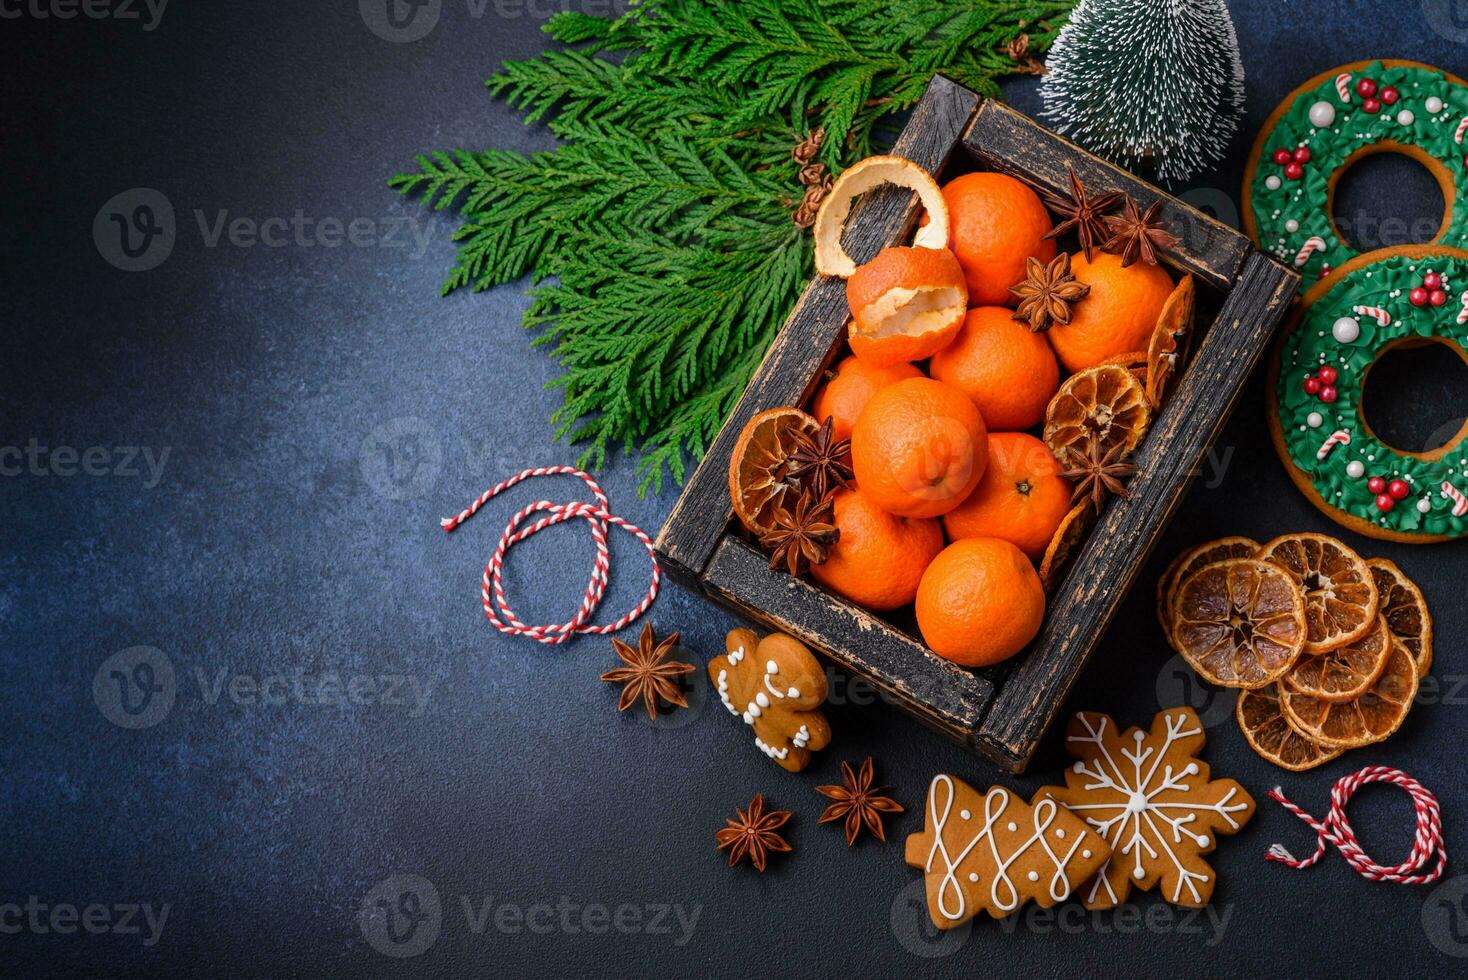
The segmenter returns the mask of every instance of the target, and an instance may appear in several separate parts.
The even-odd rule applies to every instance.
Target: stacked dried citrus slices
[[[1235,710],[1242,732],[1256,752],[1285,769],[1304,770],[1333,759],[1346,750],[1381,741],[1401,728],[1432,658],[1432,620],[1421,591],[1392,563],[1382,559],[1365,560],[1339,540],[1320,533],[1285,535],[1263,545],[1242,536],[1202,543],[1178,556],[1158,582],[1158,616],[1169,642],[1203,679],[1220,686],[1242,689]]]

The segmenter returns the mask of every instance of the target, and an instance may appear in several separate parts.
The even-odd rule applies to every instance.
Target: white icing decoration
[[[1307,423],[1310,428],[1320,428],[1323,424],[1324,420],[1322,415],[1317,412],[1311,412],[1307,418]]]
[[[1083,859],[1091,859],[1093,852],[1089,849],[1085,849],[1082,853]]]
[[[1015,832],[1018,828],[1016,823],[1011,821],[1007,825],[1007,830],[1011,832]]]
[[[1403,109],[1397,114],[1397,123],[1403,126],[1411,126],[1415,121],[1415,114],[1409,109]]]
[[[1267,188],[1271,190],[1276,190],[1280,188],[1281,182],[1280,178],[1276,175],[1269,175],[1266,179],[1265,183]]]
[[[1353,460],[1347,464],[1346,471],[1348,476],[1354,479],[1360,479],[1365,474],[1365,467],[1363,463],[1358,460]]]
[[[1308,116],[1311,124],[1317,128],[1327,128],[1334,123],[1336,116],[1336,111],[1333,105],[1325,101],[1320,101],[1313,104],[1309,109]]]
[[[1285,225],[1285,230],[1290,233],[1294,233],[1298,231],[1299,227],[1299,222],[1294,218],[1286,220]]]
[[[1358,321],[1352,317],[1344,316],[1335,321],[1332,327],[1332,335],[1337,342],[1343,344],[1353,343],[1360,338],[1360,326]]]
[[[1435,96],[1430,96],[1425,100],[1424,107],[1429,114],[1436,114],[1442,111],[1444,107],[1443,101],[1439,98]]]
[[[1066,835],[1064,828],[1056,828],[1056,835],[1058,839],[1064,839]]]
[[[971,819],[972,813],[967,809],[962,809],[960,812],[960,816],[962,820],[967,820]]]
[[[1037,871],[1032,870],[1027,873],[1026,877],[1029,881],[1034,882],[1039,881],[1039,875]]]
[[[1112,846],[1113,855],[1099,870],[1086,902],[1094,901],[1103,885],[1113,901],[1117,899],[1106,876],[1111,860],[1133,856],[1132,877],[1144,878],[1143,856],[1166,856],[1177,876],[1171,902],[1179,902],[1186,887],[1194,904],[1201,904],[1203,897],[1198,888],[1209,876],[1185,868],[1172,846],[1187,837],[1206,849],[1210,838],[1189,828],[1201,812],[1221,817],[1236,831],[1241,825],[1232,814],[1249,809],[1246,802],[1231,803],[1238,791],[1232,786],[1218,803],[1195,803],[1184,800],[1156,801],[1160,794],[1177,791],[1185,793],[1192,787],[1183,780],[1198,773],[1198,766],[1191,762],[1178,773],[1163,762],[1176,742],[1202,733],[1201,727],[1188,728],[1188,714],[1166,715],[1166,731],[1161,748],[1144,747],[1146,735],[1137,730],[1133,750],[1121,749],[1122,760],[1113,758],[1103,739],[1110,719],[1079,713],[1076,718],[1087,734],[1067,737],[1067,741],[1094,745],[1101,754],[1088,765],[1082,760],[1077,771],[1090,779],[1084,790],[1108,789],[1120,798],[1114,801],[1067,805],[1081,816]],[[1083,811],[1113,811],[1111,817],[1089,816]],[[1174,817],[1167,811],[1185,811]]]
[[[966,898],[957,878],[957,869],[973,850],[982,843],[987,844],[996,869],[990,888],[990,897],[994,906],[1003,912],[1012,912],[1023,901],[1019,891],[1009,876],[1009,869],[1037,844],[1054,868],[1048,887],[1050,899],[1059,903],[1071,894],[1065,870],[1080,847],[1079,840],[1062,856],[1051,849],[1044,835],[1060,814],[1061,808],[1052,798],[1040,799],[1030,811],[1033,832],[1006,857],[1001,856],[994,830],[995,824],[1008,808],[1013,795],[1000,788],[991,789],[984,797],[984,812],[980,828],[955,856],[949,853],[943,834],[956,796],[953,778],[939,773],[931,782],[928,798],[928,820],[934,840],[925,864],[925,872],[932,873],[935,859],[942,857],[943,873],[936,895],[936,912],[952,922],[966,917]],[[1039,872],[1030,872],[1032,882],[1039,879]],[[970,873],[969,881],[976,881],[977,877]]]
[[[1430,499],[1426,498],[1418,500],[1417,508],[1420,513],[1426,514],[1431,512],[1432,506]]]
[[[975,883],[979,880],[978,873],[970,872],[968,876],[968,881]]]

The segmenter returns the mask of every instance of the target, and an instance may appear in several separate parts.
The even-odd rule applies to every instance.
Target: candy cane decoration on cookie
[[[1317,460],[1325,460],[1337,445],[1350,445],[1352,440],[1351,434],[1346,430],[1341,429],[1334,432],[1328,437],[1317,452]]]
[[[1468,290],[1465,290],[1460,299],[1462,307],[1456,317],[1456,323],[1460,325],[1468,322]]]
[[[1390,314],[1382,308],[1370,306],[1354,306],[1352,308],[1354,313],[1361,316],[1369,316],[1375,319],[1379,326],[1385,327],[1389,325],[1392,321]]]
[[[1312,253],[1316,251],[1323,251],[1327,246],[1326,242],[1319,236],[1311,236],[1304,243],[1296,255],[1294,261],[1294,266],[1299,267],[1304,265]]]
[[[1352,78],[1351,74],[1347,72],[1342,72],[1335,77],[1334,82],[1339,98],[1342,103],[1348,103],[1351,101],[1349,89],[1349,85]]]
[[[1441,487],[1441,497],[1453,501],[1453,507],[1451,512],[1454,517],[1461,517],[1468,513],[1468,498],[1448,481],[1444,481]]]
[[[1455,134],[1455,143],[1462,144],[1464,140],[1465,134],[1468,134],[1468,116],[1465,116],[1458,124]]]

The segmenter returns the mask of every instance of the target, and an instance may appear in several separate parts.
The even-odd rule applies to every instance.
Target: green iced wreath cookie
[[[1432,243],[1461,248],[1468,247],[1468,83],[1433,67],[1408,61],[1378,60],[1344,65],[1315,77],[1290,94],[1263,125],[1255,141],[1245,175],[1243,218],[1246,230],[1260,248],[1309,277],[1323,277],[1359,254],[1344,239],[1332,216],[1337,179],[1356,159],[1378,152],[1399,152],[1423,163],[1439,182],[1446,206],[1442,224]]]
[[[1444,446],[1426,453],[1405,452],[1384,444],[1372,431],[1362,413],[1362,391],[1367,374],[1384,351],[1397,347],[1443,344],[1468,361],[1468,251],[1431,246],[1404,246],[1380,250],[1347,262],[1306,294],[1292,325],[1279,344],[1270,381],[1270,423],[1275,445],[1293,480],[1316,506],[1338,523],[1366,535],[1411,543],[1424,543],[1468,536],[1468,425],[1458,431]]]

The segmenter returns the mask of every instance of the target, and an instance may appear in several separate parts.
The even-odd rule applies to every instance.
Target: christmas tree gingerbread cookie
[[[984,910],[993,918],[1005,918],[1031,899],[1044,908],[1066,900],[1077,886],[1098,871],[1112,854],[1109,845],[1081,819],[1042,794],[1030,805],[1005,788],[996,786],[983,793],[947,774],[938,774],[929,785],[924,831],[910,835],[906,842],[906,863],[924,871],[929,914],[937,929],[955,928]]]
[[[1206,740],[1199,718],[1190,708],[1175,708],[1157,714],[1148,733],[1136,727],[1122,733],[1109,715],[1077,712],[1067,730],[1066,747],[1077,760],[1066,773],[1066,786],[1041,790],[1081,818],[1110,845],[1111,854],[1093,881],[1081,888],[1080,897],[1088,909],[1107,909],[1123,904],[1133,887],[1146,890],[1160,887],[1161,898],[1178,906],[1201,907],[1209,903],[1217,877],[1203,857],[1215,848],[1218,834],[1234,834],[1252,817],[1256,806],[1252,797],[1233,779],[1211,780],[1208,766],[1196,757]]]
[[[1404,246],[1375,251],[1347,263],[1308,291],[1277,349],[1269,386],[1269,421],[1274,444],[1293,481],[1320,510],[1340,524],[1364,535],[1407,543],[1425,543],[1465,537],[1468,530],[1468,425],[1458,430],[1439,447],[1425,452],[1402,451],[1386,444],[1372,431],[1362,412],[1364,382],[1377,359],[1388,349],[1440,343],[1468,362],[1468,251],[1432,246]]]
[[[1358,158],[1380,152],[1397,152],[1419,161],[1438,179],[1446,209],[1434,243],[1468,248],[1468,85],[1464,80],[1427,65],[1409,61],[1378,60],[1344,65],[1312,78],[1285,98],[1258,133],[1245,174],[1243,192],[1245,229],[1259,247],[1312,279],[1322,278],[1359,254],[1347,242],[1332,218],[1331,204],[1338,179]]]
[[[813,654],[801,642],[783,634],[773,634],[761,639],[750,629],[733,629],[726,635],[726,653],[708,662],[708,674],[726,709],[754,729],[756,746],[767,756],[789,772],[799,772],[807,766],[813,753],[828,745],[831,734],[829,724],[819,709],[826,699],[828,684],[823,670]]]

